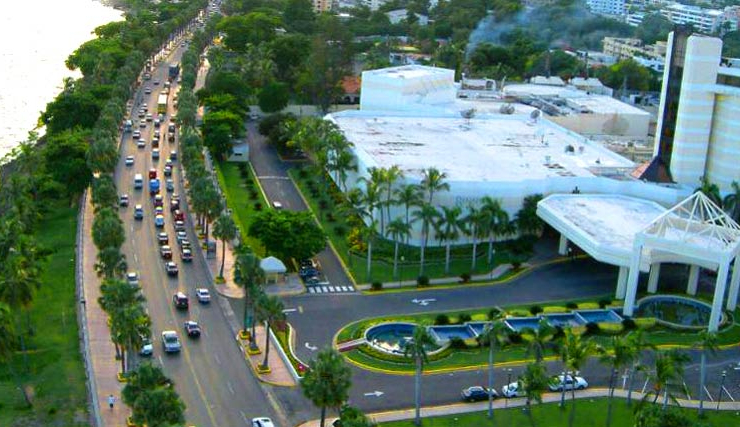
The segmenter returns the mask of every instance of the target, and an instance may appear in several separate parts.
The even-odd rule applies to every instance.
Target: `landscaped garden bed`
[[[386,330],[394,325],[420,324],[429,327],[432,335],[445,341],[441,351],[431,352],[426,371],[438,371],[448,369],[478,368],[486,365],[488,351],[479,344],[476,337],[485,323],[493,319],[503,319],[508,327],[506,332],[508,344],[497,350],[496,363],[524,361],[527,357],[526,352],[529,332],[526,328],[536,329],[541,318],[547,319],[556,330],[556,339],[566,327],[607,347],[610,336],[630,333],[634,330],[644,330],[647,342],[659,346],[693,346],[699,339],[698,332],[673,329],[661,324],[654,317],[634,318],[621,318],[617,313],[621,312],[621,301],[613,302],[607,299],[598,301],[591,300],[526,306],[500,307],[465,311],[430,313],[359,320],[344,327],[336,336],[336,344],[366,338],[366,342],[344,353],[350,361],[368,368],[401,373],[412,373],[414,368],[412,359],[405,357],[394,339],[399,340],[391,334],[382,335],[379,343],[372,328],[383,325]],[[734,323],[734,315],[729,314],[730,319],[717,334],[719,345],[730,345],[740,342],[740,326]],[[461,337],[457,336],[449,338],[449,331],[468,331]],[[544,356],[556,356],[552,349],[547,349]],[[588,322],[587,319],[608,319],[608,321]],[[383,340],[389,339],[390,343],[385,346]]]
[[[264,249],[260,241],[247,235],[251,219],[256,213],[268,207],[255,176],[248,163],[238,163],[222,162],[215,164],[219,184],[223,191],[229,208],[240,231],[242,241],[247,243],[258,255],[264,256]]]

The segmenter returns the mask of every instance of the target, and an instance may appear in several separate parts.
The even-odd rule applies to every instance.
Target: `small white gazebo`
[[[260,267],[263,271],[265,275],[265,279],[266,283],[278,283],[279,279],[287,272],[287,269],[283,262],[277,258],[273,256],[268,257],[264,258],[260,261]]]
[[[735,310],[740,282],[740,226],[720,208],[701,192],[696,192],[669,210],[657,217],[641,231],[635,235],[624,304],[624,314],[629,316],[633,314],[638,281],[639,267],[647,259],[651,266],[658,266],[662,262],[671,262],[691,264],[688,293],[695,294],[698,277],[698,266],[718,271],[708,330],[714,332],[718,329],[730,266],[734,258],[734,266],[726,306],[727,310]],[[648,292],[655,292],[657,288],[657,271],[654,275],[651,267],[651,276],[648,283]]]

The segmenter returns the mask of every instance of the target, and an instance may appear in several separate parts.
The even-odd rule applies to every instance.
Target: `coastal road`
[[[120,149],[121,156],[115,178],[119,193],[129,193],[131,206],[120,211],[127,235],[124,251],[130,271],[138,271],[148,311],[151,317],[154,346],[153,362],[160,365],[168,376],[174,380],[178,392],[187,406],[186,413],[187,425],[204,426],[249,426],[252,417],[269,416],[279,426],[285,424],[275,410],[277,403],[270,393],[256,379],[247,365],[224,315],[216,300],[209,305],[199,305],[194,297],[194,288],[209,287],[215,299],[216,295],[209,281],[204,260],[197,253],[192,263],[183,263],[180,259],[169,208],[169,194],[164,189],[163,166],[171,151],[176,149],[177,144],[166,142],[167,126],[174,113],[172,99],[178,86],[173,82],[166,119],[160,129],[163,136],[159,145],[162,158],[158,161],[151,159],[153,122],[142,128],[142,136],[147,142],[146,148],[139,149],[129,133],[123,137]],[[165,226],[174,254],[173,258],[180,268],[179,275],[173,278],[166,275],[155,236],[161,230],[154,227],[154,208],[147,189],[147,175],[150,168],[156,169],[162,182],[162,193],[165,199]],[[138,127],[137,113],[141,103],[147,103],[149,111],[156,116],[157,98],[167,78],[167,70],[169,62],[178,62],[185,48],[178,47],[152,71],[152,79],[144,82],[136,95],[132,113]],[[161,344],[161,332],[168,329],[177,330],[183,345],[182,353],[174,355],[164,355]],[[203,334],[199,340],[188,339],[183,330],[183,322],[189,319],[197,320],[203,328]],[[190,296],[190,311],[176,311],[172,303],[172,295],[179,290]],[[174,168],[175,192],[182,195],[183,205],[185,200],[179,159]],[[135,173],[141,173],[145,179],[145,187],[142,191],[132,188]],[[143,221],[134,220],[133,211],[136,204],[144,206],[145,216]],[[134,166],[126,166],[123,159],[131,154],[135,157]],[[191,242],[198,242],[191,225],[187,231]],[[152,90],[151,95],[144,95],[143,88],[149,86]],[[156,79],[160,85],[153,85]]]

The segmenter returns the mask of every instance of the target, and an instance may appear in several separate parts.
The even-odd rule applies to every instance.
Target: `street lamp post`
[[[404,268],[405,264],[405,259],[404,255],[401,255],[400,257],[401,265],[399,271],[399,275],[397,279],[399,280],[399,288],[402,284],[402,281]]]
[[[507,373],[507,384],[506,382],[507,388],[511,383],[512,371],[511,367],[506,369]],[[505,408],[508,408],[508,397],[505,396]]]
[[[722,374],[721,381],[719,391],[716,410],[719,410],[722,396],[722,393],[724,389],[724,383],[727,375],[727,371],[723,369]]]

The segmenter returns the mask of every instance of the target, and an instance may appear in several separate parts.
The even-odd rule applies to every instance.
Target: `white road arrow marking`
[[[364,393],[364,396],[370,397],[371,396],[379,397],[383,395],[384,393],[385,392],[375,390],[377,391],[366,393]]]
[[[284,308],[283,313],[290,313],[298,311],[298,309],[294,308],[287,308],[289,309],[285,309]]]
[[[305,344],[305,348],[306,348],[312,351],[315,351],[319,348],[315,346],[311,346],[307,341]]]

